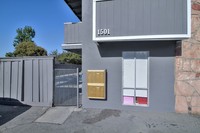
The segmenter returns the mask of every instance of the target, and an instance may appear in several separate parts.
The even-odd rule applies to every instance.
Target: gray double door
[[[54,93],[54,106],[78,106],[78,99],[79,91],[78,93],[79,87],[78,81],[79,75],[79,73],[77,69],[54,69],[55,82]]]

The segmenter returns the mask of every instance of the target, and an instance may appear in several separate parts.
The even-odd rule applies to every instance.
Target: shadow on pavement
[[[17,100],[8,98],[0,98],[0,126],[6,123],[19,115],[31,108],[31,106],[25,105]]]

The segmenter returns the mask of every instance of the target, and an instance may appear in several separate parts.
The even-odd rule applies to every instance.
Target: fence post
[[[79,68],[77,68],[77,108],[79,108]]]
[[[24,102],[24,59],[21,59],[22,64],[21,71],[21,99],[20,100]]]

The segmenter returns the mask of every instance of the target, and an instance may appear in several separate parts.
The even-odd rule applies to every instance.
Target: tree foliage
[[[25,28],[19,28],[16,30],[17,34],[14,40],[13,45],[15,48],[14,52],[10,52],[6,53],[5,57],[9,57],[26,56],[45,56],[47,55],[47,51],[43,48],[39,46],[36,45],[32,39],[35,37],[35,31],[32,27],[28,26],[23,27]]]
[[[57,62],[61,63],[62,64],[68,63],[73,64],[81,64],[82,62],[81,55],[75,53],[69,52],[58,53],[58,52],[59,51],[55,50],[53,51],[48,55],[54,55]]]
[[[21,42],[23,43],[19,43],[15,48],[15,51],[13,52],[15,57],[22,56],[45,56],[47,55],[47,51],[43,48],[38,46],[33,42]]]
[[[33,42],[33,40],[32,40],[35,36],[35,31],[32,27],[28,26],[23,27],[25,28],[19,28],[16,30],[17,34],[17,35],[14,40],[13,45],[15,48],[19,43],[26,42]]]
[[[52,51],[48,54],[51,55],[52,55],[56,57],[59,55],[58,50],[57,49]]]
[[[14,53],[13,52],[10,52],[6,53],[5,57],[14,57]]]
[[[78,54],[69,52],[65,53],[67,52],[63,52],[62,54],[58,55],[57,60],[62,63],[66,63],[77,64],[81,64],[81,56]]]

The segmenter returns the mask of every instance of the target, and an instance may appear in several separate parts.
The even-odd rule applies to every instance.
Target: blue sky
[[[48,51],[48,53],[56,49],[60,52],[62,51],[61,46],[61,45],[64,41],[64,23],[67,22],[75,22],[79,21],[78,19],[64,1],[65,0],[1,0],[0,9],[0,57],[4,57],[6,52],[12,52],[14,51],[13,42],[16,35],[16,29],[18,28],[22,28],[25,26],[29,26],[33,27],[36,32],[36,36],[33,40],[37,43],[36,44],[44,48]]]

